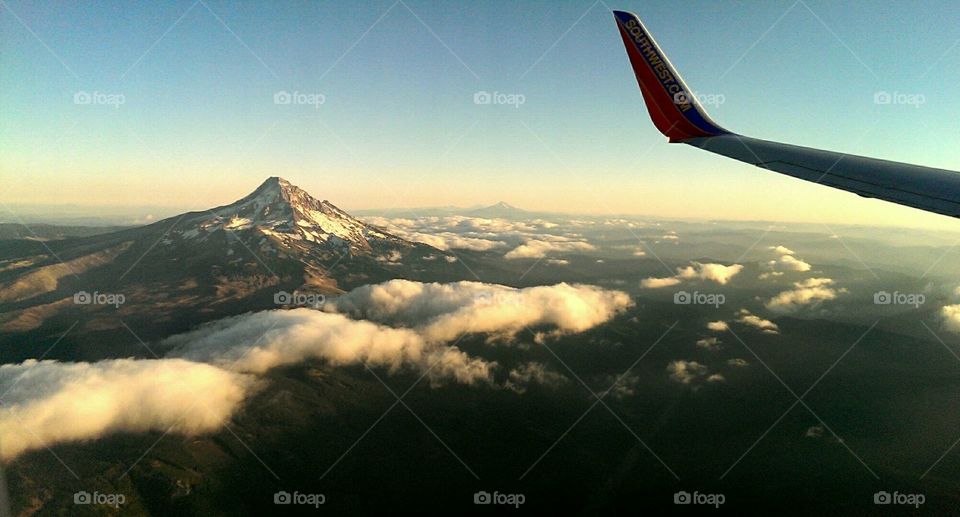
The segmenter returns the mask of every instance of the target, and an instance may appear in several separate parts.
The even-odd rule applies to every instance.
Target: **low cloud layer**
[[[771,321],[760,317],[753,314],[749,311],[745,309],[741,309],[737,314],[737,321],[743,324],[760,330],[761,332],[769,334],[779,334],[779,327]]]
[[[689,384],[694,380],[705,375],[708,370],[706,366],[695,361],[677,360],[669,363],[667,368],[670,378],[682,384]]]
[[[384,283],[361,287],[335,300],[329,308],[359,318],[416,328],[430,341],[449,341],[467,333],[486,333],[508,337],[525,328],[544,325],[556,326],[561,332],[581,332],[605,322],[633,304],[627,293],[585,285],[560,284],[519,289],[498,285],[467,281],[447,284],[414,282],[405,280],[393,280]]]
[[[725,331],[729,330],[729,325],[724,321],[721,320],[717,321],[707,322],[707,328],[712,331],[718,331],[716,332]]]
[[[696,342],[696,346],[702,348],[713,351],[721,349],[719,345],[722,343],[717,337],[709,337],[705,338],[701,338]]]
[[[810,271],[812,267],[810,264],[795,256],[795,252],[792,250],[783,246],[772,246],[768,248],[780,257],[768,261],[765,265],[766,272],[762,273],[759,277],[761,279],[776,278],[784,275],[785,272],[805,272]]]
[[[28,362],[0,366],[0,391],[5,405],[0,414],[0,459],[7,461],[24,452],[60,443],[89,440],[114,432],[170,431],[188,435],[213,431],[221,427],[239,407],[264,371],[317,358],[333,366],[363,364],[390,369],[413,368],[436,382],[450,380],[465,384],[492,384],[497,363],[469,355],[451,343],[465,334],[485,334],[505,341],[527,327],[553,327],[539,334],[541,340],[551,335],[584,331],[606,322],[632,304],[627,294],[591,286],[560,284],[522,289],[472,282],[429,284],[397,280],[355,289],[321,311],[309,309],[273,310],[227,318],[161,341],[152,349],[167,351],[167,358],[151,360],[118,359],[91,363]],[[537,363],[525,363],[505,373],[505,387],[522,393],[532,383],[559,384],[567,379]]]
[[[253,384],[253,378],[209,365],[178,359],[143,360],[119,359],[90,363],[63,363],[55,361],[30,361],[0,366],[0,389],[3,393],[4,407],[0,414],[0,459],[7,461],[26,451],[47,447],[57,443],[90,440],[112,432],[170,431],[189,435],[217,430],[240,404]]]
[[[504,387],[519,393],[525,393],[530,385],[539,385],[553,387],[566,383],[569,380],[563,375],[549,370],[543,363],[535,362],[529,362],[511,370]]]
[[[951,332],[960,333],[960,304],[955,304],[953,305],[948,305],[941,308],[940,314],[943,319],[944,328]]]
[[[693,280],[697,279],[707,281],[712,281],[725,286],[731,279],[742,271],[743,266],[739,264],[735,264],[728,266],[716,263],[707,263],[691,262],[691,266],[677,268],[677,274],[671,277],[659,278],[648,278],[641,281],[641,287],[646,288],[661,288],[676,285],[686,280]]]
[[[299,363],[311,359],[322,359],[333,365],[365,364],[396,370],[404,366],[412,366],[426,372],[433,364],[430,374],[436,379],[449,377],[466,384],[489,380],[494,363],[471,357],[456,348],[429,341],[412,329],[394,328],[368,321],[349,319],[346,315],[301,309],[267,311],[224,319],[189,333],[176,336],[161,342],[161,347],[174,347],[173,354],[190,360],[216,364],[230,370],[260,374],[277,367]]]
[[[464,249],[482,251],[511,247],[507,258],[541,258],[549,253],[592,250],[593,246],[583,240],[580,236],[571,234],[558,235],[554,234],[561,226],[571,229],[577,226],[576,221],[569,221],[564,224],[538,219],[524,221],[456,215],[444,216],[428,216],[409,218],[391,218],[374,216],[364,217],[365,221],[402,238],[430,245],[442,250]]]
[[[768,309],[779,312],[792,312],[804,307],[835,299],[840,294],[846,290],[833,288],[834,280],[827,278],[810,278],[799,282],[794,283],[794,288],[790,290],[781,292],[769,300],[765,305]]]
[[[587,251],[591,251],[595,249],[593,245],[584,241],[551,241],[536,239],[531,239],[510,251],[503,256],[507,259],[542,258],[549,254]]]

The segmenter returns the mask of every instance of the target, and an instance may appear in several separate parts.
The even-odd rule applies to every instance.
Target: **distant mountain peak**
[[[500,201],[492,205],[476,209],[470,212],[473,215],[485,217],[519,217],[527,214],[527,211],[523,210],[503,201]]]

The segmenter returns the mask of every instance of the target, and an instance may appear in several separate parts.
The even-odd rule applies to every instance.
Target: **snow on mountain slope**
[[[319,246],[323,248],[354,254],[368,252],[384,246],[391,247],[409,245],[406,241],[368,225],[351,216],[328,201],[319,201],[302,189],[279,177],[271,177],[250,194],[234,203],[203,212],[189,213],[171,232],[170,239],[190,239],[205,240],[219,230],[259,234],[277,243],[282,247],[303,249]]]

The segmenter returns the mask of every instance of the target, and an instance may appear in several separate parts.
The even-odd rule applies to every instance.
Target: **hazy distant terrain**
[[[112,231],[0,226],[0,355],[0,449],[17,514],[115,514],[109,506],[74,504],[75,493],[123,494],[122,513],[160,515],[313,512],[315,507],[275,506],[276,493],[324,494],[322,511],[349,514],[377,511],[488,510],[473,503],[476,492],[524,495],[523,510],[633,514],[639,507],[674,511],[674,493],[724,494],[727,509],[873,514],[875,492],[925,495],[924,511],[953,512],[960,504],[960,453],[951,448],[960,436],[960,301],[957,235],[882,228],[731,222],[703,222],[532,213],[501,203],[484,208],[349,214],[276,177],[235,203]]]

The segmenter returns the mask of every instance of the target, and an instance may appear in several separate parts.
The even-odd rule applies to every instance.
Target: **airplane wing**
[[[711,119],[637,16],[628,12],[614,11],[614,15],[647,108],[655,126],[673,143],[683,143],[779,173],[851,192],[864,197],[875,198],[953,217],[960,217],[960,173],[956,172],[762,140],[744,136],[728,131]]]

